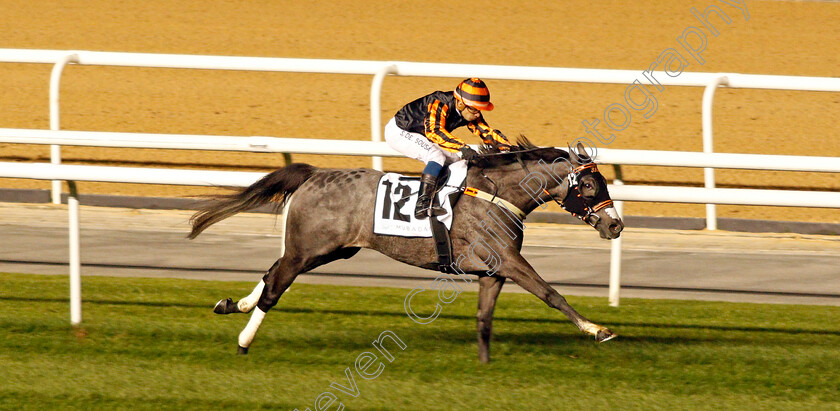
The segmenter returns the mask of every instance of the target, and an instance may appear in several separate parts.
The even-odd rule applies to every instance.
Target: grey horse
[[[451,273],[478,275],[479,291],[477,322],[479,360],[488,363],[494,306],[503,285],[509,279],[567,316],[582,332],[593,335],[599,343],[614,338],[613,332],[586,319],[568,304],[565,298],[544,281],[520,253],[525,216],[546,201],[555,201],[599,232],[602,238],[613,239],[619,237],[624,225],[612,205],[604,178],[580,144],[567,151],[550,147],[538,148],[522,137],[509,153],[491,147],[482,147],[479,155],[469,163],[464,193],[453,209],[454,217],[450,231],[452,255],[460,257],[449,268]],[[428,269],[441,269],[433,238],[410,238],[373,234],[374,201],[382,172],[368,169],[321,169],[307,164],[295,163],[274,171],[250,186],[232,194],[214,196],[203,204],[191,219],[192,230],[188,237],[194,238],[211,225],[235,214],[267,204],[274,204],[282,214],[283,241],[280,245],[280,257],[267,272],[251,294],[235,303],[230,299],[220,300],[213,311],[220,314],[253,312],[248,324],[239,336],[239,353],[246,354],[265,315],[276,303],[298,275],[335,260],[351,258],[363,247],[375,250],[398,261]],[[483,239],[477,247],[476,238]]]

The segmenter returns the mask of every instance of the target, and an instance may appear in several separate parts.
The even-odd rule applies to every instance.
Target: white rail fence
[[[705,88],[702,105],[703,152],[713,153],[712,113],[714,94],[717,87],[840,92],[840,78],[762,75],[730,73],[712,73],[620,70],[461,64],[423,63],[415,62],[274,58],[108,52],[62,50],[0,49],[0,62],[53,64],[50,82],[50,130],[60,130],[59,89],[61,75],[67,64],[192,69],[373,75],[370,97],[371,141],[382,142],[382,130],[380,97],[384,79],[388,75],[427,77],[450,77],[461,78],[474,76],[490,79],[594,83],[631,85],[643,76],[648,83],[652,77],[660,86],[696,86]],[[707,204],[706,227],[711,230],[717,229],[715,204]],[[714,168],[704,168],[705,188],[715,188]],[[54,145],[51,149],[51,163],[60,164],[60,146]],[[53,203],[59,203],[61,185],[55,180],[52,192]],[[373,155],[372,165],[374,169],[382,170],[381,156]]]
[[[40,130],[0,128],[0,142],[37,144],[145,148],[190,149],[263,152],[278,152],[400,156],[383,142],[282,138],[255,136],[248,137]],[[67,180],[71,185],[68,199],[70,243],[71,324],[81,323],[81,281],[79,209],[74,181],[91,181],[204,186],[248,186],[262,177],[263,173],[198,170],[110,167],[33,163],[16,163],[0,162],[0,177],[51,180]],[[642,201],[840,208],[840,192],[797,191],[674,187],[627,186],[616,180],[609,188],[620,214],[625,201]],[[840,158],[829,157],[680,152],[601,149],[596,161],[603,164],[702,167],[794,171],[840,172]],[[609,292],[610,305],[617,306],[619,302],[621,254],[621,238],[612,241]]]
[[[373,156],[373,168],[382,170],[381,156],[398,156],[381,139],[380,96],[384,78],[388,75],[462,78],[474,76],[492,79],[623,84],[631,85],[642,73],[630,70],[587,69],[369,61],[239,57],[73,51],[0,49],[0,62],[54,64],[50,81],[50,130],[0,129],[0,141],[12,143],[51,144],[51,164],[0,163],[0,177],[10,177],[54,180],[53,201],[58,202],[61,180],[68,180],[71,188],[69,199],[70,224],[71,322],[77,325],[81,320],[80,306],[78,201],[74,181],[99,181],[165,184],[246,186],[263,175],[259,173],[80,166],[60,165],[60,145],[214,150],[357,155]],[[373,75],[370,98],[371,114],[371,141],[318,140],[254,136],[248,137],[182,135],[72,131],[60,131],[59,84],[64,67],[69,63],[84,65],[349,74]],[[747,88],[840,92],[840,78],[710,73],[679,73],[675,75],[656,71],[647,73],[664,86],[696,86],[705,88],[702,106],[704,153],[598,149],[597,162],[610,164],[700,167],[705,169],[705,188],[626,186],[618,180],[609,188],[620,209],[622,200],[697,203],[707,203],[707,229],[716,229],[714,204],[766,205],[840,208],[840,193],[766,190],[715,189],[713,168],[725,168],[827,172],[840,172],[840,158],[801,156],[778,156],[712,153],[712,111],[714,92],[720,86]],[[610,305],[618,306],[621,241],[613,241],[610,281]]]

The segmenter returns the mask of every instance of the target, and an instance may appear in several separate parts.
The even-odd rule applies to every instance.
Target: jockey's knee
[[[428,161],[423,171],[423,174],[427,174],[436,177],[440,174],[443,166],[443,162]]]

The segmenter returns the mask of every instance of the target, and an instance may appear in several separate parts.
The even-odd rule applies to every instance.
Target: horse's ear
[[[580,163],[580,159],[575,151],[567,143],[568,152],[570,156],[570,158],[574,160],[576,162]]]
[[[591,161],[591,158],[586,150],[585,146],[579,141],[578,141],[575,147],[576,152],[577,151],[576,155],[577,157],[585,162],[587,161]]]

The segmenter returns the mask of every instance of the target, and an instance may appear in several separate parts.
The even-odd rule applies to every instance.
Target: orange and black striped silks
[[[467,127],[475,134],[480,137],[485,144],[494,145],[498,145],[503,150],[509,150],[511,145],[507,138],[494,130],[485,122],[482,115],[478,120],[468,123]]]
[[[446,120],[449,113],[449,106],[443,103],[439,100],[433,100],[428,107],[428,116],[425,122],[425,134],[429,140],[438,145],[443,149],[452,152],[456,152],[466,145],[461,139],[459,139],[446,130]]]

